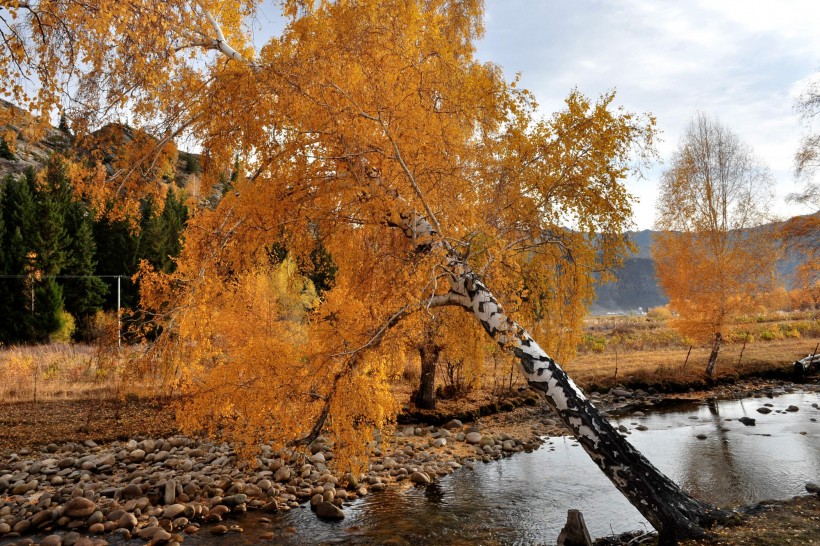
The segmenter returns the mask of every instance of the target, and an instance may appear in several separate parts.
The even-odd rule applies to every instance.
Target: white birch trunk
[[[661,543],[673,544],[678,539],[705,536],[702,528],[726,517],[725,513],[689,496],[671,480],[658,470],[613,427],[587,399],[581,391],[561,368],[537,343],[524,328],[508,317],[487,287],[466,266],[460,265],[451,279],[451,288],[448,299],[473,314],[488,334],[504,348],[514,353],[519,362],[519,367],[531,387],[544,393],[548,403],[557,413],[563,423],[569,428],[591,458],[611,481],[652,525],[660,533]]]
[[[491,338],[518,358],[519,368],[532,388],[544,393],[547,402],[557,413],[563,424],[569,428],[585,451],[615,486],[658,532],[661,544],[675,544],[679,539],[705,537],[704,527],[727,518],[727,513],[688,495],[676,484],[656,468],[611,425],[585,396],[559,365],[538,344],[524,328],[507,315],[491,292],[449,244],[439,238],[431,224],[415,212],[400,213],[401,221],[388,223],[403,230],[408,237],[415,241],[420,252],[427,251],[433,246],[443,246],[449,255],[450,292],[436,296],[437,304],[458,305],[472,314]]]

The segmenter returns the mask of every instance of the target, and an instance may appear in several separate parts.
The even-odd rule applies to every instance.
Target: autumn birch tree
[[[785,246],[800,255],[800,263],[795,270],[794,285],[800,292],[801,303],[816,306],[820,305],[820,185],[816,180],[817,169],[820,164],[820,133],[816,128],[816,120],[820,111],[820,79],[816,73],[813,78],[798,96],[795,103],[795,109],[808,130],[801,140],[800,146],[795,154],[795,176],[804,183],[801,191],[788,195],[788,202],[801,208],[810,214],[803,216],[796,216],[785,223],[782,230]]]
[[[136,120],[164,128],[163,135],[194,134],[209,155],[202,175],[215,181],[223,171],[209,166],[229,165],[238,157],[244,167],[216,207],[199,211],[190,219],[176,270],[165,275],[145,268],[141,287],[146,310],[163,322],[163,335],[152,347],[153,373],[160,373],[191,395],[180,416],[182,427],[218,433],[246,452],[262,441],[279,448],[308,442],[322,432],[336,440],[337,461],[360,465],[374,428],[387,426],[397,409],[387,386],[406,341],[399,333],[403,327],[422,330],[442,306],[465,311],[472,329],[483,332],[515,359],[531,387],[541,392],[599,467],[661,534],[662,542],[697,536],[723,513],[689,496],[634,449],[596,409],[522,324],[531,323],[547,348],[570,350],[586,303],[592,296],[593,275],[618,265],[629,248],[621,234],[630,222],[632,201],[622,182],[652,149],[654,119],[615,108],[611,92],[594,101],[572,90],[562,110],[540,121],[531,95],[503,77],[499,67],[476,60],[474,42],[482,33],[483,4],[478,0],[284,1],[287,28],[257,52],[249,47],[243,24],[253,13],[255,3],[204,1],[155,4],[133,0],[114,5],[42,0],[15,8],[37,30],[36,15],[56,13],[63,33],[80,38],[71,47],[31,32],[25,45],[10,49],[0,65],[6,72],[43,58],[41,107],[48,108],[65,88],[60,77],[76,76],[83,104],[129,107]],[[336,264],[333,286],[319,297],[306,278],[312,253],[321,246]],[[54,59],[53,50],[85,60],[71,68]],[[5,32],[6,40],[16,44],[17,34]]]
[[[701,341],[712,340],[712,349],[706,368],[706,376],[713,376],[720,347],[734,316],[753,309],[757,298],[773,289],[778,251],[775,231],[761,226],[766,220],[768,204],[771,200],[771,177],[768,171],[754,156],[750,148],[741,142],[736,135],[718,121],[698,112],[689,125],[667,171],[663,172],[656,227],[659,232],[651,248],[660,284],[670,299],[670,306],[677,316],[673,323],[682,333]]]

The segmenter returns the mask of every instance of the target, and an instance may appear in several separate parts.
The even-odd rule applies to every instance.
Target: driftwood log
[[[805,357],[794,362],[793,367],[793,374],[795,379],[801,379],[811,372],[812,367],[816,367],[820,366],[820,354],[810,354]]]

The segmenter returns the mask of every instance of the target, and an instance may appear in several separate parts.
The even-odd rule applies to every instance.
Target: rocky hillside
[[[4,133],[13,132],[17,139],[11,144],[5,144],[0,155],[0,179],[5,178],[6,175],[24,172],[30,168],[38,168],[43,165],[51,154],[68,149],[71,144],[71,137],[67,133],[56,128],[49,129],[45,137],[37,141],[28,141],[25,136],[25,128],[33,124],[34,120],[28,113],[6,101],[0,99],[0,110],[3,110],[4,117],[11,120],[0,132]]]
[[[156,143],[157,139],[123,124],[115,123],[109,124],[92,133],[82,149],[78,149],[68,127],[57,128],[53,127],[48,130],[45,136],[37,140],[27,138],[26,127],[34,124],[34,120],[30,114],[10,103],[0,99],[0,118],[12,121],[0,129],[0,134],[12,132],[14,136],[13,143],[5,146],[0,143],[0,182],[9,174],[23,173],[30,168],[40,169],[53,153],[70,151],[88,153],[92,150],[101,152],[103,162],[111,175],[114,171],[112,165],[119,153],[127,146],[140,139]],[[201,155],[178,150],[171,144],[170,149],[172,168],[165,178],[167,183],[174,183],[178,188],[182,188],[198,202],[208,203],[219,197],[222,188],[200,188]],[[165,149],[160,153],[168,153]]]

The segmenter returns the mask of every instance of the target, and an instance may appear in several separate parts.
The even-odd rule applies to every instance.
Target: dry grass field
[[[576,357],[562,364],[577,383],[587,391],[607,389],[617,384],[635,387],[654,386],[660,390],[684,390],[690,387],[708,387],[703,374],[710,349],[707,345],[692,345],[669,326],[667,318],[650,318],[643,316],[607,316],[588,318],[584,337]],[[49,345],[0,348],[0,403],[60,400],[124,398],[127,394],[149,395],[151,390],[121,376],[128,363],[127,347],[121,354],[111,347],[56,343]],[[744,318],[734,325],[733,333],[721,349],[717,367],[717,381],[726,381],[757,375],[788,376],[793,361],[814,351],[820,342],[820,313],[796,313]],[[443,404],[448,407],[471,406],[489,401],[499,402],[507,395],[525,384],[508,359],[492,359],[485,364],[479,388],[466,390]],[[404,374],[394,385],[394,391],[401,402],[407,401],[419,378],[418,362],[407,362]],[[441,366],[436,385],[446,385],[446,367]]]
[[[603,389],[619,384],[636,387],[654,386],[663,390],[680,390],[685,388],[708,386],[703,373],[712,347],[691,342],[670,327],[666,318],[651,318],[643,316],[607,316],[588,318],[584,339],[577,356],[564,366],[576,382],[589,390]],[[732,332],[720,350],[716,371],[716,380],[723,381],[758,375],[772,375],[789,376],[793,361],[816,351],[820,340],[820,313],[794,312],[740,318],[732,327]]]

